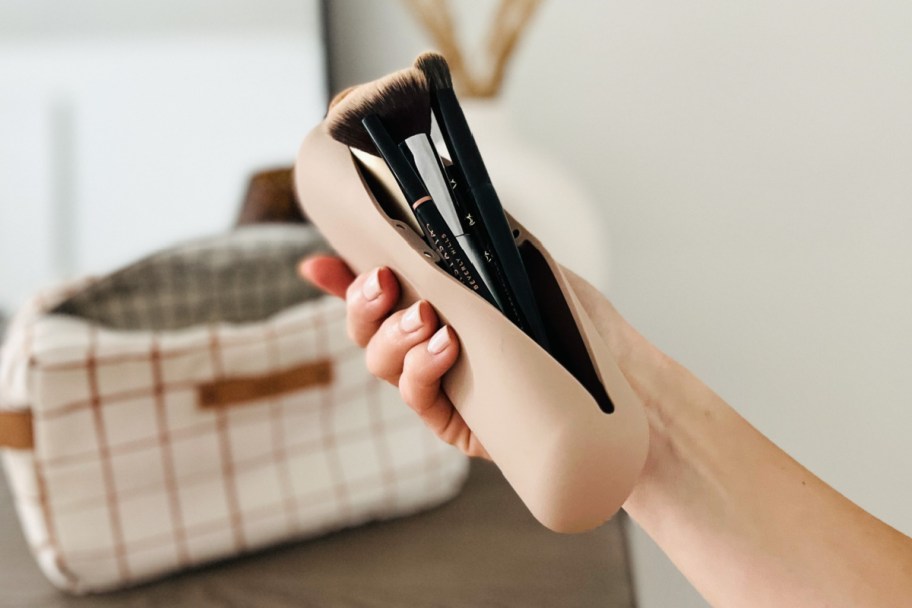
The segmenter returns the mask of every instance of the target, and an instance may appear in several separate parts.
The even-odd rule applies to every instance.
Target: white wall
[[[686,2],[546,2],[519,54],[506,96],[518,126],[529,141],[552,151],[598,196],[611,244],[612,267],[611,298],[640,330],[713,386],[758,428],[844,494],[907,534],[912,532],[912,394],[908,382],[912,360],[912,4],[896,1],[841,2],[811,0],[741,3],[701,0]],[[370,79],[410,63],[415,54],[429,45],[397,1],[337,0],[331,4],[334,68],[339,86]],[[633,540],[638,595],[643,608],[673,608],[705,605],[644,535],[636,530]],[[459,2],[459,16],[491,2]]]
[[[250,173],[261,168],[292,163],[302,136],[322,117],[326,104],[325,57],[318,0],[265,0],[255,5],[240,1],[193,0],[137,1],[88,0],[75,7],[55,0],[0,3],[0,308],[10,311],[42,285],[69,276],[103,272],[177,241],[223,230],[232,224]]]

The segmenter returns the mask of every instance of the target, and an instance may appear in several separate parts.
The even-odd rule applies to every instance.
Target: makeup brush
[[[363,119],[372,115],[380,116],[388,132],[398,142],[418,133],[429,133],[431,123],[431,112],[428,82],[422,73],[414,68],[406,68],[369,83],[350,89],[341,99],[337,97],[327,116],[326,127],[330,136],[341,143],[377,156],[382,156],[376,144],[362,124]]]
[[[486,228],[495,256],[512,291],[515,300],[530,328],[532,337],[547,351],[549,346],[545,326],[541,317],[527,272],[513,237],[511,229],[475,141],[454,91],[448,64],[441,54],[431,52],[423,54],[416,59],[415,66],[426,78],[430,88],[432,106],[447,147],[465,177],[469,193],[476,203],[480,217]]]
[[[412,69],[406,69],[369,84],[363,85],[352,91],[331,108],[326,121],[328,132],[337,141],[372,154],[378,154],[386,161],[422,228],[429,243],[437,249],[451,274],[493,305],[497,304],[475,268],[444,221],[421,179],[397,145],[396,139],[402,140],[417,133],[426,133],[430,126],[430,109],[426,82],[419,71]]]

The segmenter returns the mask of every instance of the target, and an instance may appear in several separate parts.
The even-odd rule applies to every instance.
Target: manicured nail
[[[424,323],[421,317],[421,301],[419,301],[410,306],[401,318],[400,321],[400,329],[408,334],[415,331],[422,327]]]
[[[427,349],[431,354],[439,354],[445,350],[449,346],[451,342],[449,334],[448,326],[443,326],[433,335],[428,344]]]
[[[362,293],[366,300],[373,301],[381,295],[382,289],[379,280],[379,274],[380,268],[376,268],[371,273],[362,286]]]

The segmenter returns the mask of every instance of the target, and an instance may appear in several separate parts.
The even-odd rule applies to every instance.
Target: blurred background
[[[508,197],[508,204],[569,266],[582,269],[644,334],[703,378],[764,433],[842,493],[906,534],[912,533],[912,441],[912,398],[908,389],[912,351],[912,4],[888,0],[853,2],[771,0],[757,4],[699,0],[687,3],[577,0],[544,2],[519,41],[502,86],[477,111],[476,130],[484,152],[511,193],[536,180],[548,196]],[[10,312],[40,285],[70,276],[102,272],[176,240],[230,226],[249,172],[292,162],[300,138],[321,118],[328,93],[410,64],[416,54],[436,44],[406,3],[393,0],[134,1],[129,3],[2,0],[0,4],[0,309]],[[643,608],[705,606],[645,535],[629,525],[637,600]],[[462,0],[452,10],[464,49],[482,45],[496,1]]]
[[[0,307],[9,310],[43,283],[63,277],[103,272],[179,239],[190,238],[229,227],[251,170],[266,166],[290,164],[302,134],[324,114],[327,89],[321,6],[316,0],[267,0],[260,2],[197,0],[131,1],[89,0],[75,4],[54,0],[3,0],[0,4],[0,282]]]

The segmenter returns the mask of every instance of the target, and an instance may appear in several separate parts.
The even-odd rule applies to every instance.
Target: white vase
[[[573,177],[546,151],[525,142],[513,127],[506,107],[497,99],[466,99],[461,103],[503,206],[543,243],[555,259],[603,290],[609,286],[609,246],[602,219],[594,201]]]

